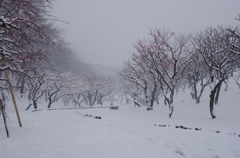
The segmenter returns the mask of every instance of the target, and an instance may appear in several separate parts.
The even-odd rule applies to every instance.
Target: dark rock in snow
[[[154,109],[152,107],[148,107],[147,110],[147,111],[152,110]]]
[[[195,130],[199,131],[200,130],[202,129],[200,128],[195,128]]]

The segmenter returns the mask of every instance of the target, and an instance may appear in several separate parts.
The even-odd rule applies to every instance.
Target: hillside
[[[119,106],[119,110],[109,110],[109,108],[81,109],[61,110],[45,110],[34,112],[23,110],[28,106],[27,101],[18,101],[23,127],[19,129],[15,115],[11,103],[8,104],[7,111],[10,123],[10,138],[6,138],[2,120],[0,118],[0,155],[4,158],[67,158],[77,158],[81,157],[88,158],[135,158],[157,158],[161,157],[166,158],[183,158],[181,157],[196,158],[205,157],[213,158],[240,157],[240,117],[239,113],[240,109],[239,101],[240,89],[231,81],[227,91],[225,91],[223,87],[220,96],[219,104],[215,106],[215,110],[217,118],[213,120],[210,116],[208,103],[209,101],[209,89],[206,89],[202,97],[200,104],[195,104],[195,101],[191,99],[189,91],[180,92],[176,95],[174,100],[175,110],[171,119],[168,118],[168,109],[161,100],[159,105],[154,105],[154,111],[146,111],[146,107],[134,108],[132,104],[127,105],[114,103]],[[62,103],[54,103],[53,108],[63,107]],[[98,116],[102,119],[95,119],[94,116]],[[41,107],[46,107],[43,102]],[[105,104],[104,108],[110,104]]]

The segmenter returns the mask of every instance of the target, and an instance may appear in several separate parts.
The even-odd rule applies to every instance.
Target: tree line
[[[202,31],[192,34],[180,34],[164,29],[153,29],[149,31],[149,37],[137,41],[134,47],[136,51],[132,54],[130,59],[124,63],[124,67],[119,74],[122,79],[131,84],[132,88],[133,98],[136,100],[136,96],[143,96],[148,110],[152,110],[155,101],[159,95],[163,96],[165,101],[169,108],[169,116],[171,119],[174,109],[174,96],[176,92],[181,89],[190,88],[191,92],[191,97],[196,100],[196,103],[200,103],[200,99],[205,87],[210,86],[211,88],[209,104],[210,113],[212,118],[216,118],[214,111],[214,104],[218,103],[220,91],[223,83],[227,85],[230,77],[233,77],[239,86],[240,51],[240,33],[239,26],[234,27],[228,26],[219,26],[217,27],[209,27]],[[136,101],[135,102],[136,106],[141,104]]]
[[[26,97],[30,102],[27,109],[32,108],[37,109],[40,101],[47,101],[47,108],[51,108],[52,104],[60,99],[62,99],[66,104],[70,102],[80,106],[83,101],[92,106],[96,103],[101,104],[104,97],[110,94],[114,89],[113,87],[114,81],[110,76],[101,75],[94,72],[91,66],[83,61],[81,61],[71,49],[62,36],[62,31],[54,26],[54,21],[58,21],[49,12],[52,8],[53,0],[1,0],[0,5],[0,82],[1,99],[4,103],[5,100],[10,98],[10,86],[14,90],[17,95],[21,97]]]

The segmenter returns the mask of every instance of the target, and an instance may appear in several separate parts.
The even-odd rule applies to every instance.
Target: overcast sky
[[[60,28],[64,28],[66,31],[66,40],[71,43],[73,50],[78,53],[81,58],[85,61],[92,64],[115,65],[120,65],[130,57],[131,52],[134,52],[133,44],[139,39],[148,36],[148,30],[156,28],[164,28],[181,33],[186,32],[194,32],[202,30],[209,26],[225,25],[230,24],[234,26],[240,23],[234,19],[240,12],[240,0],[58,0],[55,4],[53,14],[61,20],[68,22],[69,25],[60,22],[56,23]]]

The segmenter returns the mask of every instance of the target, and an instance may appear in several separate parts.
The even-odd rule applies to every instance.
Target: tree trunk
[[[149,104],[149,99],[148,101],[149,97],[147,94],[147,84],[145,79],[145,83],[144,92],[146,105],[147,107],[151,106]]]
[[[23,94],[24,94],[24,90],[25,80],[23,79],[21,80],[20,93]]]
[[[135,105],[139,107],[140,107],[140,105],[135,99],[134,101],[134,108],[135,106]]]
[[[0,100],[0,109],[2,113],[3,119],[4,124],[7,137],[9,137],[9,131],[7,125],[7,118],[5,109],[5,105],[3,101],[4,100]]]
[[[80,108],[81,107],[80,103],[78,101],[74,100],[73,103],[74,101],[74,106],[75,108],[77,104]]]
[[[222,82],[218,87],[216,91],[215,101],[215,105],[219,104],[218,103],[219,96],[221,88]]]
[[[196,103],[200,103],[200,99],[204,90],[207,85],[209,85],[210,78],[206,83],[202,84],[204,83],[201,84],[201,88],[200,92],[198,96],[195,97],[197,97],[196,102]]]
[[[152,91],[150,103],[150,107],[153,108],[153,106],[154,102],[157,89],[157,84],[154,80],[154,87]]]
[[[169,98],[167,98],[164,94],[164,104],[167,105],[168,104],[169,106],[170,102]]]
[[[159,101],[157,96],[155,99],[155,100],[157,104],[158,105],[159,105]]]
[[[212,119],[215,119],[216,117],[214,114],[214,98],[216,90],[212,90],[210,96],[210,112]]]
[[[33,101],[32,99],[33,103],[34,109],[37,109],[37,101],[33,99]]]
[[[169,116],[170,119],[172,115],[173,114],[174,108],[175,107],[171,106]]]
[[[171,90],[170,98],[169,111],[170,109],[169,118],[171,118],[174,110],[173,102],[174,90],[175,89]]]
[[[192,91],[191,94],[192,99],[195,99],[195,95]]]
[[[201,103],[200,102],[200,97],[198,97],[195,99],[197,104]]]
[[[164,100],[164,104],[166,107],[167,103],[167,98],[165,96]]]
[[[83,99],[84,100],[80,101],[79,105],[81,108],[81,103],[85,101],[86,103],[86,99],[83,95]]]
[[[140,105],[137,101],[137,99],[136,94],[133,94],[134,106],[135,107],[136,106],[140,107]]]
[[[99,96],[99,104],[102,105],[103,103],[102,102],[102,98],[105,96],[101,96],[100,98]]]
[[[194,98],[197,104],[200,103],[200,98],[198,98],[197,89],[197,85],[198,84],[194,83]]]
[[[30,104],[26,109],[26,111],[30,109],[28,108],[30,108],[32,104]]]
[[[49,100],[48,107],[46,108],[51,108],[52,101],[50,97]]]
[[[170,95],[170,96],[168,99],[166,95],[164,95],[165,99],[165,102],[168,104],[169,108],[169,118],[171,118],[174,110],[173,102],[174,90],[171,90]]]
[[[210,108],[210,113],[213,120],[214,118],[215,120],[216,116],[214,113],[214,105],[215,95],[217,91],[217,90],[221,85],[224,80],[225,79],[223,79],[219,81],[211,92],[210,95],[210,106],[209,104]]]
[[[94,93],[95,94],[90,94],[89,101],[90,106],[93,106],[95,103],[97,99],[98,93],[97,89]]]
[[[128,105],[129,101],[126,93],[125,92],[126,102]]]

